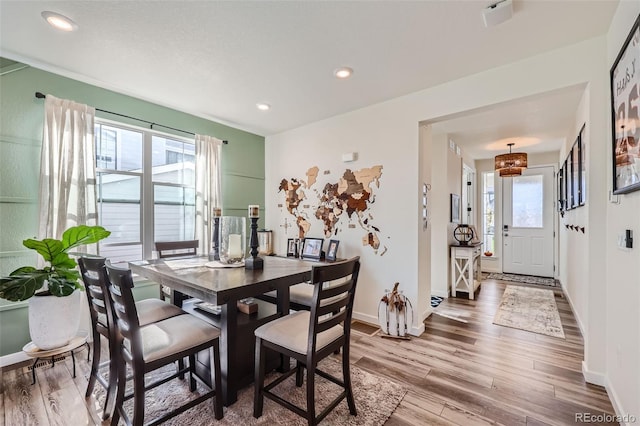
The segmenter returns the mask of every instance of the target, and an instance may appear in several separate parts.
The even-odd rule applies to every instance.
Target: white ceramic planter
[[[77,334],[79,325],[81,305],[81,292],[77,290],[72,294],[66,297],[46,296],[35,296],[29,299],[29,328],[32,341],[37,347],[43,350],[49,350],[64,346]]]

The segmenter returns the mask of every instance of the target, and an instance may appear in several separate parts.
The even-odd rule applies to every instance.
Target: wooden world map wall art
[[[313,227],[313,222],[320,221],[323,227],[323,233],[326,238],[330,238],[342,231],[344,226],[355,228],[355,222],[364,232],[362,239],[363,246],[369,246],[373,249],[375,254],[384,255],[387,250],[387,246],[381,243],[381,231],[374,223],[374,218],[370,211],[371,205],[375,203],[375,190],[380,187],[383,165],[377,165],[372,167],[353,171],[349,169],[345,170],[337,182],[330,179],[331,171],[325,170],[322,175],[323,181],[328,180],[320,190],[322,184],[318,183],[319,167],[315,166],[308,169],[306,173],[306,178],[284,178],[279,182],[278,193],[284,193],[284,204],[279,204],[294,220],[294,224],[290,224],[286,216],[282,227],[287,231],[288,227],[297,228],[299,238],[305,238]]]

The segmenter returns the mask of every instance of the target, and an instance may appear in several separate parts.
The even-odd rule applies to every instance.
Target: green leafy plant
[[[37,251],[49,265],[41,269],[30,266],[21,267],[14,271],[7,277],[0,278],[0,298],[12,301],[22,301],[30,298],[47,283],[47,291],[54,296],[62,297],[72,294],[74,290],[83,288],[79,283],[80,275],[77,269],[77,262],[69,256],[68,250],[84,245],[95,243],[109,236],[110,232],[99,226],[92,226],[80,225],[68,229],[63,233],[62,240],[52,239],[45,239],[41,240],[29,239],[23,241],[23,246]]]

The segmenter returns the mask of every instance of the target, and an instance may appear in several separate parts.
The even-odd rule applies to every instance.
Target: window
[[[492,172],[484,172],[482,176],[483,206],[482,226],[483,234],[483,247],[485,252],[489,251],[495,254],[495,174]]]
[[[543,228],[543,175],[533,175],[531,176],[522,176],[513,178],[512,200],[512,213],[513,227],[522,228]]]
[[[101,225],[112,232],[110,237],[99,243],[99,253],[115,263],[150,258],[156,241],[187,240],[195,238],[195,146],[192,141],[162,135],[150,130],[141,130],[124,126],[97,122],[95,131],[98,204],[99,220]]]

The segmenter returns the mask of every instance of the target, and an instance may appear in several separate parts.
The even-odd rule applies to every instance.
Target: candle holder
[[[212,244],[212,248],[209,254],[209,260],[212,261],[220,261],[219,248],[219,234],[220,218],[222,215],[222,209],[218,207],[214,207],[212,212],[213,220]]]
[[[250,204],[248,214],[251,221],[250,248],[251,258],[245,259],[245,268],[255,270],[263,269],[264,265],[263,259],[258,256],[258,235],[257,230],[258,226],[257,224],[259,217],[259,206]]]
[[[223,216],[220,220],[219,241],[219,262],[232,265],[243,263],[245,258],[246,230],[246,219],[242,217]]]
[[[213,260],[218,261],[220,260],[219,247],[219,227],[220,217],[214,217],[213,220],[214,223],[212,237],[212,248],[209,254],[209,260]]]

